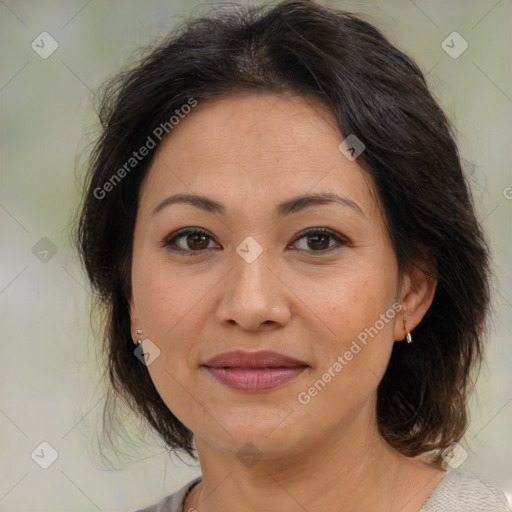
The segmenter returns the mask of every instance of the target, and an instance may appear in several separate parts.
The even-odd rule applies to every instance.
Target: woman
[[[429,92],[420,69],[369,24],[348,13],[329,10],[308,1],[287,1],[268,9],[238,10],[191,22],[108,87],[101,112],[103,132],[93,155],[79,227],[78,243],[89,278],[107,312],[105,344],[112,387],[145,418],[171,449],[198,455],[203,475],[146,511],[402,511],[508,511],[504,494],[492,484],[455,468],[466,453],[459,443],[467,427],[466,404],[473,374],[481,360],[483,335],[489,300],[489,255],[446,117]]]

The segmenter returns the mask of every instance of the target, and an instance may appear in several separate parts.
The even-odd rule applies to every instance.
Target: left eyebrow
[[[325,192],[327,193],[321,193],[305,195],[296,197],[281,203],[277,207],[277,212],[280,217],[288,215],[312,206],[337,203],[350,208],[359,214],[366,217],[366,216],[360,206],[352,200],[346,197],[333,193]]]
[[[366,217],[360,206],[352,200],[346,197],[334,193],[326,192],[299,196],[285,201],[277,205],[276,210],[278,216],[283,217],[297,212],[313,206],[326,204],[337,203],[350,208],[360,215]],[[165,207],[177,203],[183,203],[190,204],[205,211],[212,213],[217,213],[221,215],[225,215],[226,208],[220,203],[205,196],[193,194],[176,194],[161,201],[151,212],[151,216],[155,215]]]

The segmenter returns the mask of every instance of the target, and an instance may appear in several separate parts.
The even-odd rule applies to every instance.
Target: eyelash
[[[162,246],[170,250],[190,255],[196,255],[201,254],[209,248],[197,250],[188,250],[181,248],[175,248],[171,247],[176,241],[189,235],[204,235],[212,240],[212,238],[208,232],[200,228],[183,228],[172,234],[163,241]],[[310,235],[320,234],[327,235],[332,238],[335,239],[339,246],[349,245],[348,241],[330,229],[324,228],[309,228],[299,234],[295,239],[294,244],[299,240]],[[298,249],[301,251],[324,254],[336,248],[336,245],[322,250],[312,250]]]

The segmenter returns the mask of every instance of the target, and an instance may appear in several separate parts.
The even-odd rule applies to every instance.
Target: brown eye
[[[316,235],[310,235],[307,237],[308,243],[310,247],[316,250],[324,250],[329,247],[330,235],[322,234]]]
[[[208,247],[208,241],[207,236],[199,233],[193,233],[195,234],[190,234],[186,236],[186,242],[189,248],[193,249],[197,249],[199,250],[204,249]]]
[[[208,233],[199,229],[183,229],[173,234],[164,241],[163,246],[168,247],[172,250],[190,252],[197,252],[205,250],[209,248],[209,244],[212,239]]]
[[[313,228],[304,232],[296,239],[295,246],[299,240],[307,240],[303,247],[299,247],[299,250],[303,250],[309,252],[319,252],[326,251],[340,245],[346,245],[347,243],[345,240],[334,232],[325,228]]]

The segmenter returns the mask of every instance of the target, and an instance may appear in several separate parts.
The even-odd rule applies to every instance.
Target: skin
[[[359,164],[344,157],[338,148],[343,137],[330,110],[318,99],[289,94],[245,93],[201,103],[175,127],[159,148],[141,190],[134,236],[130,309],[134,344],[138,328],[161,352],[148,369],[157,390],[172,413],[194,433],[203,476],[186,500],[184,511],[214,512],[228,510],[297,512],[362,511],[417,512],[445,472],[422,461],[402,456],[379,436],[376,420],[376,390],[388,363],[392,347],[420,322],[432,302],[436,282],[416,269],[400,277],[396,259],[384,222],[384,213],[367,172]],[[232,350],[274,350],[306,362],[310,367],[293,381],[275,390],[252,394],[236,391],[217,382],[201,364],[217,354]],[[307,390],[345,353],[360,333],[375,324],[396,303],[403,309],[390,319],[324,388],[305,405],[297,401],[298,394]],[[362,213],[339,203],[315,205],[279,218],[275,213],[276,204],[300,195],[333,191],[357,203]],[[168,205],[151,214],[164,199],[176,193],[204,195],[225,205],[225,214],[211,213],[184,202]],[[248,235],[257,241],[263,252],[249,264],[235,250]],[[182,236],[168,247],[162,244],[171,234],[184,227],[197,227],[209,232],[206,239]],[[249,468],[236,455],[247,442],[255,446],[262,458]],[[328,228],[347,242],[339,243],[331,236],[309,239],[297,236],[306,228]],[[197,252],[187,255],[179,248]]]

